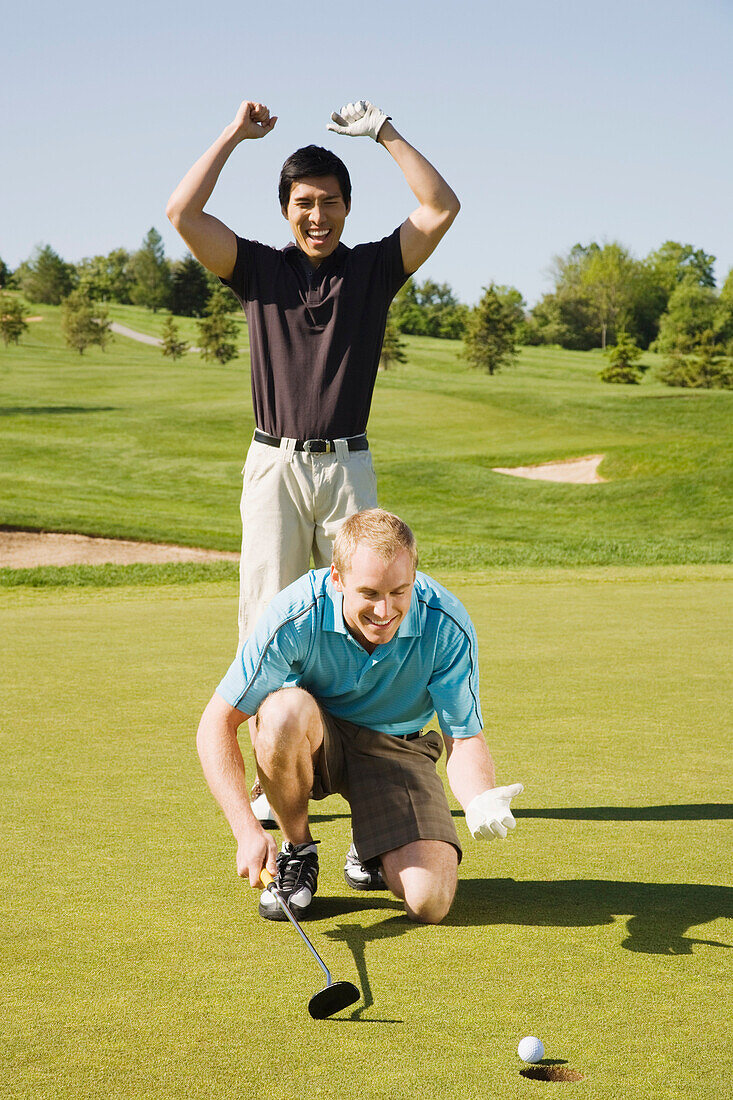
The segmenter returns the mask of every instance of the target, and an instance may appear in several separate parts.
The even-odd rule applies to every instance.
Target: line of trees
[[[491,283],[473,309],[459,302],[448,283],[407,281],[396,297],[389,316],[400,333],[464,339],[466,356],[472,364],[491,374],[515,360],[518,345],[552,345],[574,350],[608,349],[609,362],[600,375],[605,382],[639,382],[646,367],[638,360],[646,349],[661,353],[664,361],[657,375],[670,385],[733,388],[733,268],[719,290],[714,277],[715,257],[692,245],[668,240],[641,261],[619,242],[576,244],[564,255],[555,257],[551,270],[555,287],[529,311],[518,289]]]
[[[88,298],[96,302],[140,305],[155,311],[166,309],[179,316],[204,317],[213,292],[220,287],[220,282],[189,254],[182,259],[172,262],[165,256],[162,238],[154,226],[146,234],[139,249],[133,253],[119,247],[108,254],[84,258],[76,264],[65,262],[48,243],[39,247],[12,272],[0,258],[0,288],[19,291],[32,303],[58,305],[73,291],[80,291]],[[233,312],[239,308],[236,299],[229,295],[226,300]]]
[[[490,374],[513,362],[519,345],[555,345],[572,350],[617,349],[601,375],[604,381],[639,382],[643,372],[638,353],[648,349],[662,353],[663,365],[658,375],[671,385],[733,387],[733,268],[719,289],[714,278],[715,257],[692,245],[668,240],[641,261],[617,241],[575,246],[552,262],[553,287],[530,311],[517,288],[490,283],[476,307],[460,302],[449,284],[408,279],[396,296],[390,311],[387,347],[381,366],[387,367],[402,360],[399,333],[464,340],[467,359]],[[238,303],[190,254],[174,263],[166,258],[160,234],[152,227],[135,253],[121,248],[70,265],[45,244],[12,273],[0,258],[0,288],[18,289],[31,302],[59,304],[75,292],[96,303],[119,302],[206,320],[201,339],[220,349],[212,354],[221,361],[232,352],[233,331],[222,334],[222,315],[238,309]],[[23,326],[7,307],[0,318],[10,341],[18,341]],[[218,320],[207,321],[213,312]]]
[[[240,307],[235,297],[189,253],[182,259],[171,263],[165,255],[162,238],[155,228],[151,228],[136,253],[119,247],[108,254],[86,258],[75,264],[67,263],[48,245],[40,246],[12,272],[0,258],[0,334],[5,344],[18,343],[27,330],[27,310],[15,292],[34,304],[62,305],[61,326],[67,345],[82,354],[87,347],[96,345],[104,349],[109,339],[111,324],[106,306],[112,302],[170,311],[163,333],[162,352],[166,356],[177,360],[187,351],[188,345],[179,338],[173,315],[199,318],[199,345],[203,358],[225,363],[237,356],[238,327],[230,315]]]

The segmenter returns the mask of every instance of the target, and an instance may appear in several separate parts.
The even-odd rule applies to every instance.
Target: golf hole
[[[538,1081],[568,1083],[580,1081],[584,1079],[584,1075],[573,1069],[563,1066],[537,1066],[520,1070],[520,1075],[526,1078]]]

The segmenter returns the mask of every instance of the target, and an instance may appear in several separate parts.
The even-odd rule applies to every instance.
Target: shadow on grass
[[[529,818],[567,820],[630,821],[666,821],[729,820],[733,819],[733,804],[704,803],[702,804],[678,804],[632,807],[605,806],[591,807],[568,807],[527,809],[511,807],[515,818]],[[453,809],[452,817],[463,818],[463,811]]]
[[[0,416],[12,416],[21,415],[25,416],[42,415],[67,414],[75,415],[76,414],[115,411],[115,406],[77,406],[71,405],[69,406],[0,407]]]
[[[376,899],[361,905],[360,909],[388,909],[397,911],[398,915],[392,916],[377,924],[366,927],[352,923],[341,923],[325,934],[328,938],[345,943],[353,955],[364,1002],[356,1007],[349,1018],[349,1022],[374,1023],[403,1023],[402,1019],[389,1019],[370,1017],[364,1020],[363,1013],[374,1005],[374,1001],[366,961],[366,952],[367,944],[379,940],[403,935],[415,926],[404,914],[401,903],[382,899]]]
[[[730,948],[730,943],[685,937],[689,927],[704,924],[716,919],[733,916],[733,889],[721,886],[692,884],[666,884],[597,880],[521,881],[510,879],[475,879],[459,881],[456,899],[444,927],[515,925],[539,927],[572,927],[613,925],[617,917],[631,914],[626,925],[627,935],[619,946],[631,951],[672,956],[691,954],[694,945]],[[336,919],[369,910],[390,911],[386,919],[366,927],[347,919],[323,933],[326,938],[345,943],[354,958],[363,998],[347,1022],[376,1023],[399,1023],[403,1020],[367,1017],[363,1014],[374,1005],[367,964],[367,947],[369,943],[400,936],[418,927],[408,920],[399,901],[367,894],[354,897],[319,898],[315,919]]]
[[[350,820],[351,816],[350,812],[346,811],[344,812],[322,813],[309,813],[309,821],[311,824],[316,823],[323,823],[348,819]]]
[[[690,955],[694,944],[727,948],[733,944],[717,941],[688,938],[684,935],[690,927],[733,916],[733,888],[714,885],[686,884],[665,884],[602,880],[518,881],[511,879],[473,879],[460,881],[454,905],[444,924],[456,926],[505,924],[544,927],[578,927],[613,924],[616,917],[630,914],[627,924],[627,936],[619,945],[627,950],[650,954]]]

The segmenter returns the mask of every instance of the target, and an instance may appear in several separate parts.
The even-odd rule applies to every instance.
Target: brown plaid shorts
[[[319,799],[335,793],[340,794],[350,803],[354,843],[361,859],[365,861],[419,839],[444,841],[455,847],[460,863],[462,851],[441,778],[436,771],[436,764],[443,750],[441,733],[432,730],[409,739],[379,732],[333,716],[321,708],[324,730],[324,740],[316,762],[312,798]]]

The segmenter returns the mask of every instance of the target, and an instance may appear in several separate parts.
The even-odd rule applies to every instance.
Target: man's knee
[[[254,720],[250,720],[250,734],[254,749],[258,758],[268,752],[286,751],[298,742],[307,739],[311,742],[318,739],[318,731],[320,727],[320,713],[313,697],[307,692],[297,687],[290,687],[277,690],[265,699],[258,710]]]
[[[442,842],[420,841],[385,854],[382,858],[383,871],[388,885],[393,892],[404,900],[406,913],[410,919],[421,923],[436,924],[443,920],[450,910],[456,891],[458,862],[456,850],[452,845]]]
[[[315,706],[314,699],[305,691],[297,687],[288,687],[272,692],[263,702],[256,713],[254,724],[258,735],[262,736],[271,732],[288,732],[299,733],[311,718],[310,709]]]
[[[456,881],[440,879],[429,884],[409,885],[405,891],[405,910],[408,917],[415,922],[429,924],[438,924],[445,918],[450,910],[456,892]]]

